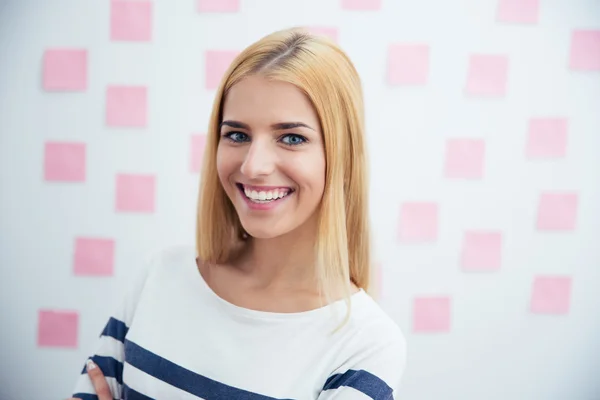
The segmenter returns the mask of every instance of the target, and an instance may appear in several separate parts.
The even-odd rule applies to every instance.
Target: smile
[[[246,199],[255,204],[268,204],[277,202],[285,198],[294,192],[293,188],[285,187],[261,187],[246,185],[237,182],[236,185]]]

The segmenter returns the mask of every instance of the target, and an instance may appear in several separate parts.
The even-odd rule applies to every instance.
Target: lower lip
[[[276,207],[282,203],[290,197],[294,193],[290,193],[284,197],[279,199],[268,202],[262,203],[258,203],[254,202],[247,197],[244,192],[242,188],[238,187],[241,196],[251,210],[270,210]]]

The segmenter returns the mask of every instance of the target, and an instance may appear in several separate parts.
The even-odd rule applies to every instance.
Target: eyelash
[[[293,147],[302,145],[307,143],[308,139],[301,135],[297,134],[284,134],[280,139],[292,137],[299,138],[303,141],[302,142],[295,144],[284,143],[286,146]],[[239,141],[241,140],[236,140],[232,138],[232,135],[236,134],[243,135],[247,137],[250,137],[246,133],[234,131],[223,134],[225,135],[222,136],[234,143],[242,143],[246,141],[247,140]]]

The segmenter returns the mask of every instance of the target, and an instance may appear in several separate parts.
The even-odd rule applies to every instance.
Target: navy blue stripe
[[[154,399],[138,392],[126,385],[124,385],[123,388],[122,396],[123,400],[154,400]]]
[[[326,382],[322,391],[328,390],[337,389],[343,386],[354,388],[375,400],[389,400],[393,399],[393,390],[382,380],[376,376],[364,370],[349,370],[344,373],[331,376]]]
[[[121,342],[124,342],[128,329],[125,323],[114,318],[110,317],[108,321],[101,334],[101,336],[108,336],[112,337]]]
[[[125,340],[125,361],[129,364],[159,380],[167,383],[175,387],[201,398],[213,400],[275,400],[274,398],[247,391],[224,384],[193,372],[182,367],[143,348],[132,341]]]
[[[105,377],[112,377],[116,379],[119,384],[123,383],[122,377],[123,375],[123,363],[111,357],[102,356],[94,355],[92,359],[99,367]],[[87,372],[85,364],[81,373],[86,374]]]
[[[83,400],[99,400],[97,395],[93,394],[81,393],[76,393],[72,395],[72,397]]]
[[[96,394],[80,393],[76,393],[71,396],[74,398],[76,398],[82,400],[99,400],[98,396]]]

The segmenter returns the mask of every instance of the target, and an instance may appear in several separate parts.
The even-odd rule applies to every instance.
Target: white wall
[[[197,174],[189,172],[190,135],[205,132],[214,91],[205,89],[205,50],[239,50],[270,31],[294,25],[338,27],[340,44],[354,60],[364,82],[371,159],[372,205],[376,255],[382,266],[383,292],[380,302],[404,330],[409,343],[409,359],[401,398],[412,400],[458,399],[463,400],[590,400],[600,398],[600,252],[597,241],[600,234],[600,72],[597,67],[600,48],[592,41],[589,72],[568,67],[573,31],[600,30],[600,3],[596,0],[541,0],[537,22],[521,24],[498,21],[499,0],[419,1],[383,0],[381,11],[346,11],[339,1],[242,0],[240,13],[199,13],[193,0],[153,0],[151,42],[110,41],[110,1],[4,0],[0,2],[0,321],[0,398],[4,400],[66,398],[113,305],[132,274],[149,253],[170,244],[193,244]],[[88,49],[87,89],[80,92],[49,92],[42,87],[43,51],[56,47]],[[105,125],[106,86],[115,84],[148,86],[148,122],[145,128],[116,128]],[[429,45],[429,63],[424,84],[393,87],[386,80],[388,46],[393,43],[413,43]],[[505,96],[490,98],[465,94],[470,54],[505,54],[509,61]],[[44,179],[44,145],[53,141],[86,143],[85,182],[51,182]],[[115,212],[115,177],[119,172],[156,175],[155,213]],[[533,118],[565,118],[568,134],[565,156],[531,160],[526,153],[528,123]],[[479,137],[485,145],[482,177],[473,179],[450,179],[444,173],[446,139]],[[76,276],[73,270],[76,237],[106,238],[115,240],[114,274],[108,277]],[[501,233],[501,265],[489,271],[465,271],[460,264],[464,233],[473,229]],[[573,229],[549,231],[536,228],[540,194],[553,191],[575,193],[577,201]],[[40,310],[77,311],[76,347],[38,346],[38,314]],[[412,201],[437,203],[438,229],[432,240],[417,243],[399,239],[399,225],[406,227],[407,215],[401,216],[401,204]],[[563,277],[571,284],[567,312],[547,315],[531,309],[534,279],[546,275]],[[415,322],[415,300],[430,296],[449,297],[449,326],[440,332],[423,332]]]

